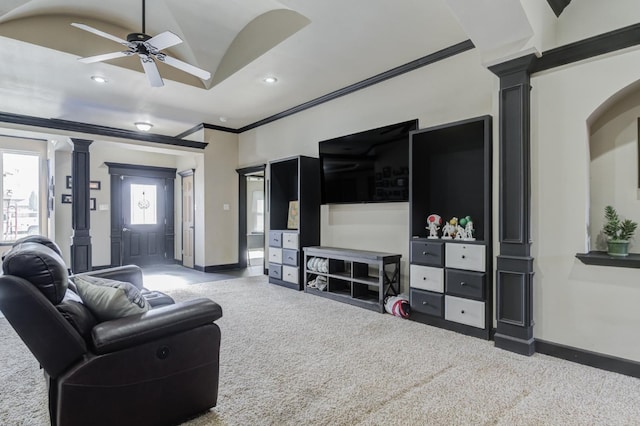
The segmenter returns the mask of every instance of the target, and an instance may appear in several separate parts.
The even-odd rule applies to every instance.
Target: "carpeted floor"
[[[189,421],[185,425],[432,425],[640,425],[640,380],[537,354],[529,358],[497,349],[493,343],[329,300],[269,284],[264,275],[199,284],[186,284],[164,289],[179,301],[206,295],[221,304],[225,314],[218,322],[222,330],[221,369],[219,403],[211,411]],[[0,369],[0,425],[46,425],[47,420],[45,387],[37,363],[4,319],[0,319],[0,343],[2,362]]]

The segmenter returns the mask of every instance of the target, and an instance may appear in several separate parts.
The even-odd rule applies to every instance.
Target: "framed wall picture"
[[[90,198],[90,210],[96,210],[96,198]]]
[[[90,181],[89,186],[90,190],[100,190],[101,188],[101,182],[99,181]]]
[[[72,176],[67,175],[66,178],[66,187],[67,189],[71,189],[72,187]]]
[[[294,201],[290,201],[289,204],[288,214],[287,229],[299,229],[299,221],[298,200]]]
[[[61,203],[66,204],[71,204],[72,202],[72,195],[70,194],[62,194],[61,197]]]

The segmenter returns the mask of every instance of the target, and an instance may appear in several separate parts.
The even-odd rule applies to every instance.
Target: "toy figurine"
[[[464,239],[469,240],[475,240],[475,238],[473,235],[474,231],[473,222],[470,217],[471,216],[467,216],[467,222],[465,226],[466,238]]]
[[[456,235],[460,235],[459,239],[468,240],[476,240],[473,236],[474,229],[473,226],[473,222],[470,216],[467,216],[459,220],[459,225],[463,230]]]
[[[429,230],[429,234],[428,239],[435,239],[439,238],[438,235],[438,231],[442,223],[442,219],[439,215],[435,214],[430,214],[427,219],[427,225],[429,225],[425,228]]]
[[[445,239],[450,239],[455,238],[457,226],[458,224],[458,219],[457,217],[453,217],[452,219],[445,223],[444,227],[443,228],[443,233],[442,238]]]

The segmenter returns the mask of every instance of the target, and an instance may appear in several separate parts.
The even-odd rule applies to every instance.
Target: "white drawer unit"
[[[444,293],[444,270],[440,268],[411,264],[410,267],[410,287],[441,293]]]
[[[283,265],[282,268],[282,279],[285,281],[290,282],[296,284],[298,284],[299,280],[299,268],[290,266]]]
[[[282,249],[280,248],[273,247],[269,247],[269,262],[274,263],[281,264],[282,262]]]
[[[289,249],[298,249],[298,233],[288,232],[283,232],[282,235],[282,248]]]
[[[453,296],[445,295],[445,319],[451,321],[460,323],[479,328],[485,328],[485,304],[484,302],[461,298]]]
[[[477,245],[457,243],[447,243],[445,246],[445,266],[448,268],[452,268],[476,271],[485,272],[486,258],[485,245]]]

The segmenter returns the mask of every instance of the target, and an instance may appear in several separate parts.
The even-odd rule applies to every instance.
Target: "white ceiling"
[[[44,118],[52,118],[132,130],[135,121],[149,121],[154,124],[153,133],[175,136],[201,123],[205,123],[237,129],[468,39],[466,34],[444,0],[318,0],[151,0],[146,6],[146,33],[152,36],[167,30],[177,33],[185,42],[165,52],[170,55],[210,71],[213,76],[237,34],[255,18],[271,10],[289,9],[309,20],[309,24],[266,51],[219,83],[194,81],[188,74],[176,78],[191,79],[190,84],[176,81],[167,74],[172,70],[165,66],[159,69],[165,80],[165,87],[151,88],[135,57],[118,59],[137,63],[120,66],[122,62],[86,64],[78,62],[77,58],[122,50],[119,44],[69,26],[68,22],[82,22],[125,39],[129,32],[141,32],[142,11],[141,1],[123,0],[3,0],[0,6],[0,86],[0,112]],[[263,28],[249,35],[258,44],[282,28]],[[102,75],[108,79],[108,84],[98,85],[89,78],[93,75]],[[269,86],[261,81],[267,75],[277,76],[277,84]]]

